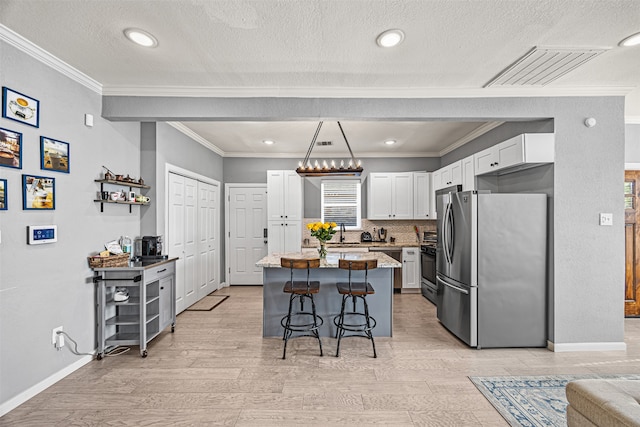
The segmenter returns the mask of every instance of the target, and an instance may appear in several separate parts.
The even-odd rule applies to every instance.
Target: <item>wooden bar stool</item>
[[[285,341],[282,359],[286,358],[287,341],[292,337],[293,333],[297,333],[296,337],[308,336],[317,338],[319,343],[321,357],[323,355],[322,344],[318,331],[319,327],[323,324],[323,319],[316,314],[316,309],[313,295],[318,293],[320,288],[320,281],[310,281],[310,270],[314,268],[318,268],[320,264],[320,259],[301,259],[281,258],[281,267],[288,268],[291,270],[290,280],[284,284],[283,292],[290,294],[288,314],[281,319],[281,324],[284,329],[283,340]],[[306,280],[294,280],[294,270],[298,270],[307,269]],[[304,310],[304,305],[305,299],[309,299],[311,304],[311,312]],[[300,305],[300,311],[292,311],[294,302],[298,298]]]
[[[374,358],[377,357],[374,339],[371,331],[376,325],[376,320],[370,316],[367,303],[366,296],[375,293],[374,289],[371,284],[367,282],[368,271],[377,268],[377,260],[355,260],[339,259],[339,268],[349,270],[348,282],[338,282],[337,285],[338,292],[342,295],[342,304],[340,314],[334,317],[333,321],[337,328],[336,336],[338,340],[337,344],[336,357],[339,356],[341,338],[345,337],[358,336],[368,338],[372,342]],[[352,271],[364,271],[364,281],[356,281],[352,279]],[[350,297],[353,302],[353,311],[347,312],[345,309],[346,302]],[[356,309],[357,299],[361,299],[363,303],[363,311],[359,312]],[[351,333],[345,336],[345,332]]]

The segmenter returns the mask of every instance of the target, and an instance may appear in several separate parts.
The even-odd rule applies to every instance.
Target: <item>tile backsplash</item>
[[[361,233],[365,231],[370,232],[375,240],[378,240],[377,232],[382,226],[387,232],[387,242],[389,242],[391,237],[395,238],[397,243],[417,243],[418,241],[414,229],[414,225],[418,227],[421,240],[425,231],[436,231],[436,220],[398,220],[394,221],[380,220],[375,221],[366,219],[362,219],[362,229],[351,231],[347,230],[345,234],[345,242],[360,242]],[[319,222],[321,218],[304,218],[303,223],[302,237],[304,246],[305,239],[309,239],[309,245],[313,246],[317,246],[317,239],[311,236],[310,232],[305,225],[311,222]],[[339,230],[334,236],[332,241],[339,242]]]

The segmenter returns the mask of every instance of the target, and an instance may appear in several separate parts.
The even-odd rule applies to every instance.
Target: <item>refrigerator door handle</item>
[[[448,213],[447,211],[448,219],[447,223],[448,225],[448,236],[447,241],[448,239],[447,248],[448,252],[449,264],[453,262],[452,258],[454,253],[455,231],[455,227],[452,203],[449,203],[448,208]]]
[[[442,283],[442,284],[455,290],[466,295],[470,294],[469,293],[469,291],[465,289],[453,285],[446,282],[439,277],[436,278],[437,282]]]
[[[445,210],[443,217],[443,224],[442,231],[443,236],[442,240],[443,246],[443,252],[445,256],[445,260],[448,264],[452,263],[449,257],[448,240],[448,221],[449,217],[448,214],[450,207],[450,203],[446,203]]]

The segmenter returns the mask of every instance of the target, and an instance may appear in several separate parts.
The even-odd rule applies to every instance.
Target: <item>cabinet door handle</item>
[[[157,273],[161,273],[167,270],[165,267],[164,269],[157,271]]]
[[[164,290],[164,287],[160,287],[161,290]]]

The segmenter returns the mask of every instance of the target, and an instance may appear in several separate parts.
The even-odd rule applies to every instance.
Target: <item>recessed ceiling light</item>
[[[376,40],[377,44],[381,47],[393,47],[399,44],[403,41],[404,37],[403,31],[396,29],[392,29],[385,31],[378,36]]]
[[[273,145],[274,143],[274,141],[272,140],[264,140],[263,143],[267,145]]]
[[[396,141],[394,140],[386,140],[384,143],[387,145],[392,145],[396,143]]]
[[[152,35],[144,30],[133,28],[129,28],[124,30],[124,35],[131,41],[141,46],[148,47],[154,47],[158,46],[158,42],[156,38]]]
[[[640,43],[640,33],[636,33],[622,40],[619,44],[619,46],[625,47],[629,47],[639,45]]]

